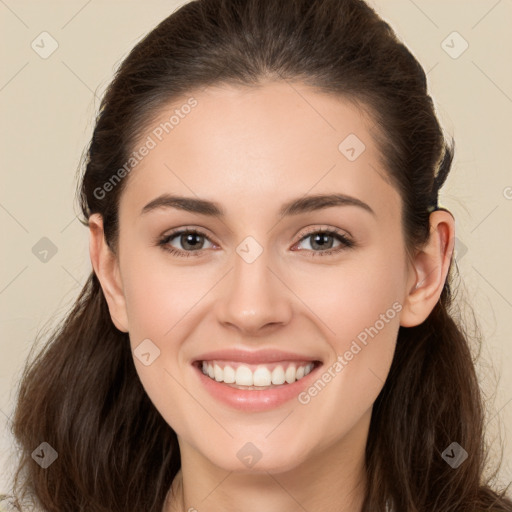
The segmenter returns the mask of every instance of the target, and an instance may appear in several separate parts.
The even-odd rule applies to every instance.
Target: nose
[[[276,269],[271,268],[271,262],[267,251],[263,251],[254,261],[246,260],[237,253],[234,257],[233,268],[226,277],[223,284],[220,288],[216,303],[216,313],[218,321],[224,326],[246,336],[253,336],[266,335],[289,323],[292,316],[292,306],[291,299],[294,295],[287,286],[283,277],[279,275],[279,267],[275,265]]]

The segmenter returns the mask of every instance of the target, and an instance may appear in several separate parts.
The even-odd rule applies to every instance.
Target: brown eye
[[[321,255],[328,255],[339,252],[342,250],[355,246],[355,243],[353,242],[341,233],[333,230],[317,230],[306,234],[306,235],[301,238],[301,242],[304,240],[309,240],[309,248],[305,248],[311,253],[312,256]],[[333,245],[337,239],[339,245],[333,248]]]
[[[158,243],[163,249],[168,251],[173,254],[187,257],[200,255],[205,241],[209,240],[204,233],[199,232],[201,231],[187,229],[185,230],[176,231],[167,235],[158,242]],[[177,248],[170,243],[175,240],[182,246]]]

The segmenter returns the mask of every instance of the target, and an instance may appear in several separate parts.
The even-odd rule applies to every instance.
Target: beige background
[[[8,427],[18,375],[36,333],[50,320],[54,324],[65,313],[90,271],[87,229],[76,220],[74,203],[75,173],[82,153],[92,133],[93,121],[102,95],[118,63],[145,33],[184,2],[156,1],[83,0],[62,2],[0,0],[0,29],[4,39],[0,82],[2,186],[0,192],[0,224],[2,231],[0,282],[1,328],[0,347],[0,465],[0,490],[7,488],[12,442]],[[500,456],[500,434],[505,444],[501,482],[512,481],[512,373],[505,370],[512,365],[512,277],[511,264],[512,176],[510,162],[512,100],[511,35],[512,2],[508,0],[375,0],[371,3],[392,26],[428,72],[429,86],[446,132],[455,136],[457,146],[453,170],[441,194],[440,202],[456,216],[458,266],[460,273],[460,300],[468,299],[474,305],[485,339],[478,368],[489,406],[488,433],[494,456]],[[455,30],[470,44],[467,50],[455,60],[445,52],[441,43]],[[58,42],[58,49],[44,60],[30,46],[44,30]],[[50,238],[58,252],[44,264],[32,253],[32,248],[42,237]],[[447,40],[453,52],[461,49],[462,40],[452,37]]]

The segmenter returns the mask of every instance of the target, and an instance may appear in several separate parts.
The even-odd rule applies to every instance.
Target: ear
[[[455,220],[449,211],[441,209],[434,211],[430,214],[430,232],[429,239],[425,245],[416,255],[411,263],[411,267],[409,283],[410,290],[405,298],[400,320],[400,326],[411,327],[421,324],[429,315],[438,301],[443,289],[450,265],[453,253],[455,240]]]
[[[95,273],[99,280],[108,305],[110,314],[113,322],[117,329],[123,332],[128,332],[128,325],[125,300],[123,290],[118,260],[116,256],[106,242],[103,227],[103,220],[101,214],[92,214],[89,218],[89,224],[90,256],[92,265]]]

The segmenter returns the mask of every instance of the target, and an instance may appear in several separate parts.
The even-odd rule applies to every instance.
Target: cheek
[[[127,312],[130,326],[130,332],[146,337],[164,338],[169,335],[176,324],[182,320],[205,292],[198,285],[199,278],[194,278],[194,275],[201,274],[198,270],[166,264],[164,258],[151,259],[143,255],[137,257],[131,257],[126,260],[123,281]]]
[[[330,390],[322,400],[332,400],[332,406],[343,404],[342,416],[347,410],[363,412],[371,406],[385,382],[392,362],[400,321],[400,313],[403,307],[402,303],[404,280],[403,264],[396,255],[396,251],[383,252],[381,247],[364,253],[358,258],[315,274],[314,285],[302,283],[298,294],[317,317],[316,324],[321,325],[326,340],[330,345],[331,353],[318,389],[322,389],[323,382]],[[304,396],[305,402],[312,397]],[[317,392],[312,389],[312,396]]]
[[[309,287],[304,283],[298,288],[293,288],[308,307],[301,311],[322,331],[324,340],[330,347],[328,358],[315,381],[298,396],[300,404],[296,416],[306,418],[304,422],[297,421],[293,435],[298,439],[316,439],[319,447],[327,449],[344,436],[364,432],[357,425],[369,420],[371,409],[385,383],[393,357],[399,325],[401,306],[399,299],[401,269],[394,257],[387,258],[381,253],[373,257],[362,257],[355,262],[326,270],[316,271],[314,280],[309,279]],[[289,444],[289,432],[283,429],[274,440]]]
[[[320,265],[316,268],[309,268],[308,278],[303,278],[307,272],[295,277],[290,273],[288,277],[294,281],[293,288],[306,305],[317,317],[317,324],[322,323],[325,328],[326,338],[332,340],[333,348],[345,351],[347,343],[376,324],[378,332],[382,331],[384,337],[388,337],[389,326],[393,326],[390,331],[396,331],[399,324],[399,313],[402,307],[400,303],[403,297],[404,281],[404,264],[397,256],[395,251],[384,252],[381,247],[360,252],[356,255],[331,266]]]
[[[184,369],[180,362],[182,344],[180,340],[186,338],[189,326],[187,322],[193,311],[193,307],[203,292],[191,283],[190,278],[183,270],[165,263],[163,258],[153,258],[151,251],[144,254],[133,251],[123,262],[123,282],[129,326],[129,336],[137,373],[144,389],[157,409],[169,424],[181,431],[186,430],[183,425],[184,417],[183,408],[192,407],[187,394],[183,394],[183,388],[179,383],[185,382]],[[146,365],[136,354],[150,351],[150,364]],[[144,342],[146,347],[143,351],[138,349]]]

